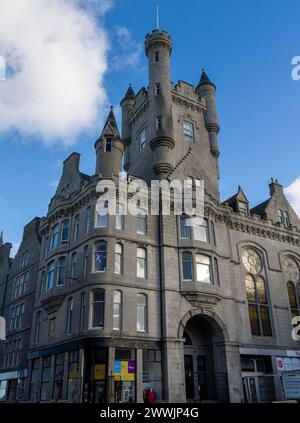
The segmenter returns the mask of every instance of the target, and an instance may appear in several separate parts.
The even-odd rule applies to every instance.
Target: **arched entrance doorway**
[[[187,401],[194,401],[198,402],[207,401],[225,402],[229,401],[226,359],[223,330],[217,322],[212,317],[203,315],[193,315],[187,322],[183,330],[184,346],[184,356],[186,395]]]

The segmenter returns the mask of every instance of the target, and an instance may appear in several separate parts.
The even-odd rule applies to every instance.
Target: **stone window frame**
[[[213,286],[220,287],[221,285],[220,269],[219,262],[219,257],[212,252],[197,248],[180,248],[180,269],[181,287],[184,288],[184,284],[189,283],[187,284],[192,284],[197,288],[204,285],[209,286]],[[197,280],[196,257],[198,254],[209,257],[210,261],[211,278],[211,282],[209,283],[202,282]],[[188,252],[192,254],[192,279],[183,279],[183,268],[182,255],[184,252]]]
[[[283,280],[285,284],[286,288],[287,295],[289,308],[291,317],[292,318],[296,316],[293,316],[293,312],[297,312],[297,315],[300,316],[300,266],[299,259],[294,256],[290,254],[285,254],[282,258],[281,260]],[[284,271],[283,266],[284,268],[284,263],[286,259],[291,259],[297,264],[299,272],[299,276],[298,279],[291,280],[293,279]],[[291,300],[288,288],[290,284],[293,288],[293,292],[295,297],[296,302],[296,306],[292,307],[291,302]]]

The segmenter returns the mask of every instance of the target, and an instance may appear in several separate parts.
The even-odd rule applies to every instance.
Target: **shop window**
[[[41,401],[48,401],[50,398],[50,389],[49,391],[50,385],[50,377],[51,357],[49,356],[43,358],[42,372],[41,387]]]
[[[72,351],[69,353],[68,374],[67,399],[73,402],[77,402],[80,386],[79,362],[79,351]]]
[[[64,366],[64,353],[60,354],[57,354],[55,357],[54,378],[53,393],[53,399],[58,400],[62,400],[63,398],[63,386]]]

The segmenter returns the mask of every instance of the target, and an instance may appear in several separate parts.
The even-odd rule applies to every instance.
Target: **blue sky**
[[[221,131],[219,136],[221,177],[220,184],[221,194],[223,201],[235,192],[238,184],[242,185],[252,207],[268,197],[268,182],[271,177],[277,177],[284,186],[290,186],[300,175],[299,159],[300,153],[299,132],[300,82],[291,78],[292,58],[300,55],[299,34],[300,0],[258,0],[244,1],[236,0],[184,1],[160,0],[161,28],[167,30],[173,37],[172,70],[172,79],[175,83],[180,79],[197,85],[203,67],[217,87],[217,102]],[[47,207],[61,173],[61,162],[73,151],[81,152],[81,171],[92,174],[95,166],[94,143],[101,130],[101,126],[111,104],[117,107],[130,82],[137,92],[141,86],[147,86],[147,64],[143,48],[144,36],[155,26],[155,0],[103,0],[107,7],[97,14],[97,8],[101,2],[91,1],[92,6],[88,12],[90,19],[94,18],[103,32],[94,37],[102,37],[103,45],[91,50],[84,65],[88,70],[90,61],[95,69],[101,69],[101,90],[95,101],[91,85],[85,90],[78,83],[78,88],[82,101],[82,111],[90,110],[90,115],[86,117],[88,125],[80,121],[72,133],[72,109],[81,117],[80,107],[68,108],[67,118],[71,122],[67,128],[55,127],[55,106],[50,101],[49,126],[44,115],[35,123],[35,110],[28,112],[24,119],[22,108],[18,109],[18,119],[9,116],[0,98],[0,227],[5,233],[5,240],[17,244],[21,239],[23,226],[35,216],[46,215]],[[9,82],[11,93],[21,88],[8,79],[0,82],[0,89]],[[93,54],[103,55],[102,61],[93,63]],[[71,68],[64,67],[61,71],[70,72],[70,79],[74,76]],[[48,62],[42,75],[53,70]],[[37,78],[32,84],[43,84],[43,78]],[[4,111],[5,122],[1,121],[1,107]],[[72,94],[72,90],[66,90],[64,97]],[[106,70],[100,67],[105,62]],[[1,52],[1,36],[0,32],[0,56]],[[6,44],[10,41],[7,35]]]

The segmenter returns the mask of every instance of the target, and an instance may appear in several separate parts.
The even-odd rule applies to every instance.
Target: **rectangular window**
[[[58,246],[59,232],[59,224],[55,224],[52,229],[51,242],[51,250],[53,250]]]
[[[213,259],[214,263],[214,282],[216,285],[220,285],[219,272],[218,264],[218,260],[215,258]]]
[[[44,270],[41,274],[40,283],[39,299],[40,297],[41,299],[41,297],[46,290],[46,274]]]
[[[162,117],[160,116],[159,115],[156,119],[156,127],[157,131],[159,131],[163,129]]]
[[[49,244],[49,237],[46,237],[44,247],[44,260],[45,260],[48,254]]]
[[[137,277],[140,278],[146,278],[147,276],[147,253],[146,249],[142,248],[137,248]]]
[[[147,331],[147,296],[143,294],[138,294],[137,297],[137,331],[139,331],[143,332]]]
[[[28,262],[28,251],[26,251],[22,253],[21,260],[21,267],[22,269],[27,266]]]
[[[55,334],[56,326],[56,317],[52,317],[54,318],[49,319],[48,336],[53,336]]]
[[[146,235],[147,231],[147,215],[143,213],[141,213],[136,216],[137,230],[137,234],[144,235]]]
[[[74,252],[71,257],[71,278],[76,279],[77,277],[77,254],[78,253]]]
[[[154,54],[154,60],[156,63],[159,62],[159,51],[155,51]]]
[[[112,139],[110,138],[106,138],[105,143],[104,152],[111,152],[112,150]]]
[[[183,122],[183,132],[184,138],[188,141],[192,142],[194,139],[194,135],[193,124],[189,122]]]
[[[196,254],[196,267],[197,281],[203,283],[212,283],[211,266],[211,258],[205,255],[200,254]]]
[[[155,95],[158,96],[160,95],[161,89],[160,83],[156,83],[155,86]]]
[[[66,258],[64,257],[60,257],[58,260],[57,277],[57,285],[63,285],[65,281],[65,276]]]
[[[105,202],[101,202],[99,205],[99,209],[98,211],[96,206],[96,220],[97,228],[107,228],[108,226],[108,203],[106,200]]]
[[[193,219],[194,239],[200,241],[205,242],[209,242],[209,233],[208,220],[200,217],[193,218]]]
[[[46,401],[50,399],[50,389],[49,391],[50,385],[50,373],[51,361],[51,357],[49,356],[43,358],[42,376],[41,385],[41,401]]]
[[[82,332],[84,331],[84,327],[85,311],[85,292],[82,292],[80,296],[80,323],[79,328],[80,326],[80,332]]]
[[[247,216],[248,214],[248,210],[247,203],[240,201],[238,201],[238,204],[239,212]]]
[[[86,212],[86,233],[88,233],[90,229],[91,215],[91,207],[89,207],[91,206],[87,207]]]
[[[124,230],[124,206],[122,204],[118,204],[117,206],[116,221],[116,229],[119,230]]]
[[[118,290],[115,290],[114,293],[113,315],[113,329],[116,330],[121,330],[122,312],[122,292]]]
[[[55,265],[55,261],[53,261],[49,263],[47,267],[47,290],[48,290],[52,289],[54,285],[54,281]]]
[[[123,272],[123,245],[119,243],[116,243],[115,248],[115,274],[122,274]]]
[[[73,314],[73,298],[69,298],[68,300],[67,317],[67,335],[71,335],[72,334],[72,330]]]
[[[84,253],[83,270],[83,277],[86,277],[88,272],[88,248],[87,244],[84,248]]]
[[[183,239],[191,239],[191,227],[189,224],[191,221],[190,217],[185,215],[181,215],[183,216],[180,216],[180,238]]]
[[[69,239],[69,220],[65,220],[62,222],[61,237],[61,243],[67,243]]]
[[[32,362],[32,369],[31,374],[30,387],[29,398],[31,402],[34,402],[39,400],[39,392],[38,387],[40,375],[39,370],[39,359],[34,359]]]
[[[102,241],[100,242],[95,244],[95,255],[94,268],[95,272],[104,272],[106,271],[107,261],[107,246],[106,242]]]
[[[74,240],[76,241],[79,237],[80,221],[80,215],[76,215],[75,217],[74,228]]]
[[[145,148],[146,140],[146,133],[145,129],[144,129],[140,131],[139,136],[139,147],[140,151]]]
[[[288,227],[290,226],[290,221],[288,213],[285,211],[283,211],[283,217],[285,226]]]
[[[96,290],[98,291],[93,291],[92,296],[92,327],[95,328],[103,328],[104,326],[104,307],[105,295],[104,290]]]
[[[60,353],[62,354],[57,354],[55,357],[54,377],[53,394],[53,399],[58,400],[62,400],[63,396],[63,386],[64,366],[64,353]]]
[[[76,351],[71,351],[69,354],[68,371],[68,377],[67,398],[68,400],[74,402],[78,402],[79,385],[78,383],[80,375],[79,374],[79,351],[74,350]]]
[[[183,280],[190,281],[194,280],[193,279],[193,266],[192,253],[190,252],[183,252],[182,255],[182,264]]]

